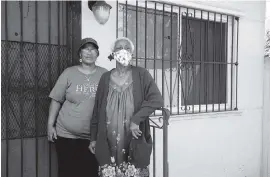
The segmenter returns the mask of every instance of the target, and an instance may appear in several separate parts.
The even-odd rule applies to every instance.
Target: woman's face
[[[131,52],[131,47],[130,43],[126,40],[121,40],[117,41],[115,45],[114,52],[115,52],[119,51],[123,49],[126,50],[131,53],[132,51]]]
[[[91,44],[85,44],[85,45],[81,50],[81,55],[82,63],[87,64],[91,64],[95,62],[96,62],[98,55],[98,50]]]
[[[114,49],[114,58],[117,62],[119,64],[126,67],[126,66],[130,65],[131,59],[132,61],[132,56],[131,51],[132,53],[131,44],[130,45],[129,41],[122,39],[124,40],[120,40],[116,42]]]

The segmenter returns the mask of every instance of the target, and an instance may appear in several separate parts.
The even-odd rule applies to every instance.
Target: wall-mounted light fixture
[[[91,1],[89,0],[88,2],[88,6],[89,8],[93,13],[95,17],[95,18],[98,22],[99,23],[103,25],[108,21],[110,14],[110,10],[112,7],[104,1],[100,0],[101,1]]]

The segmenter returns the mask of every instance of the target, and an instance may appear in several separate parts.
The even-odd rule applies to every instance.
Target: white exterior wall
[[[218,8],[224,10],[241,11],[239,31],[239,57],[238,92],[238,103],[239,111],[223,113],[214,113],[194,115],[178,116],[171,117],[169,128],[169,177],[260,177],[262,150],[262,130],[263,84],[264,58],[263,60],[264,44],[264,32],[265,2],[261,1],[252,2],[248,1],[208,2],[194,2],[189,3],[198,7],[202,5],[205,7],[213,9]],[[108,69],[114,68],[116,62],[110,62],[107,58],[110,52],[111,43],[116,39],[116,2],[112,1],[108,2],[112,7],[109,21],[103,26],[99,25],[95,20],[92,12],[88,9],[87,2],[83,0],[82,5],[82,37],[92,37],[96,39],[100,46],[100,56],[98,60],[98,64]],[[162,177],[162,131],[157,132],[157,176]],[[172,3],[181,3],[175,1]]]
[[[270,87],[270,58],[268,57],[265,58],[264,77],[264,103],[263,108],[264,106],[263,117],[263,140],[262,165],[261,167],[262,171],[262,177],[269,177],[270,175],[270,162],[269,164],[270,156],[270,108],[270,91],[269,93]]]
[[[116,38],[116,1],[112,1],[106,2],[112,6],[112,7],[109,20],[108,21],[105,25],[101,25],[96,21],[92,12],[88,7],[87,1],[82,1],[82,10],[81,8],[82,14],[82,38],[87,37],[91,37],[97,40],[98,43],[100,48],[100,55],[97,61],[97,64],[109,70],[115,67],[115,61],[109,61],[108,57],[111,51],[111,46],[113,42]]]

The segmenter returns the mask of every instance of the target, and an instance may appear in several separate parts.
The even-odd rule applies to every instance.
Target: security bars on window
[[[237,60],[239,18],[232,15],[175,5],[165,3],[145,1],[118,1],[117,14],[117,37],[125,36],[129,38],[133,41],[136,48],[133,57],[133,65],[144,67],[151,73],[161,92],[165,101],[165,107],[169,109],[171,113],[176,115],[183,114],[190,114],[208,112],[237,110],[237,92],[238,58]]]

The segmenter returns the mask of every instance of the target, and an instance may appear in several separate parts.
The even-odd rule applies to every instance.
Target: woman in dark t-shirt
[[[95,65],[96,60],[99,55],[99,48],[97,42],[91,38],[86,38],[81,41],[81,44],[78,50],[78,54],[80,59],[80,65],[67,68],[60,76],[57,81],[49,96],[52,99],[49,111],[48,126],[48,140],[54,142],[55,142],[58,159],[58,165],[59,177],[98,177],[98,165],[94,155],[89,151],[88,147],[90,139],[90,125],[96,92],[99,81],[103,73],[108,70]]]

